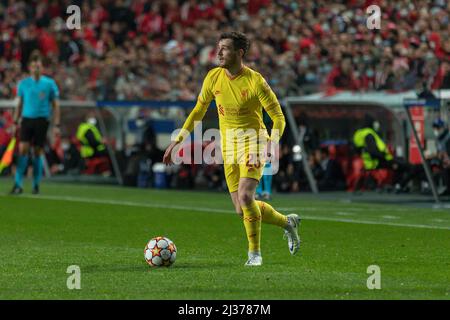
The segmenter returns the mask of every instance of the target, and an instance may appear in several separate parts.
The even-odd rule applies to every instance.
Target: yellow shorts
[[[249,161],[247,156],[247,161],[238,163],[229,163],[231,164],[224,163],[224,172],[227,185],[230,193],[238,191],[239,182],[240,178],[252,178],[258,181],[260,180],[263,174],[264,169],[264,165],[263,161],[258,159]]]

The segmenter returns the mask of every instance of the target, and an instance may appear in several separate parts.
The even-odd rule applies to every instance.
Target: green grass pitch
[[[10,181],[2,180],[0,203],[0,299],[450,299],[450,210],[425,209],[402,205],[386,205],[323,199],[306,194],[298,195],[276,195],[270,203],[284,213],[298,212],[302,218],[301,230],[302,246],[297,256],[290,256],[281,228],[263,224],[262,237],[263,267],[245,268],[247,243],[242,222],[233,211],[229,196],[225,193],[133,189],[109,186],[88,186],[44,182],[40,196],[31,196],[29,184],[22,196],[7,196]],[[178,249],[177,260],[171,268],[151,268],[144,262],[143,251],[146,243],[151,237],[163,235],[174,241]],[[69,265],[79,265],[81,272],[81,290],[69,290],[66,285]],[[369,265],[379,265],[381,272],[381,290],[368,290],[367,285]]]

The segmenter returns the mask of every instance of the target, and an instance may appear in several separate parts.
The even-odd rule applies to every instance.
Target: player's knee
[[[243,216],[243,212],[241,207],[240,204],[236,203],[235,204],[235,210],[236,214],[237,214],[242,217]]]
[[[36,157],[41,156],[43,153],[43,149],[40,147],[35,147],[33,151],[33,155]]]
[[[22,155],[27,155],[29,151],[29,147],[28,145],[20,144],[19,147],[19,154]]]
[[[246,206],[250,205],[253,200],[253,196],[248,193],[244,192],[239,194],[239,201],[241,206]]]

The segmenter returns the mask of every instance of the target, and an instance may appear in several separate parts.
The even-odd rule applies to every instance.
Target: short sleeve
[[[59,99],[59,90],[55,81],[51,81],[50,96],[50,100],[52,101],[56,99]]]
[[[23,98],[24,98],[24,86],[23,81],[21,81],[18,83],[17,90],[17,96]]]

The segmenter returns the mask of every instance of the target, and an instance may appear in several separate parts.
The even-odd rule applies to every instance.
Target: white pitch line
[[[432,226],[428,225],[412,224],[396,223],[384,222],[370,221],[364,220],[344,219],[340,218],[322,217],[312,216],[314,217],[307,216],[303,216],[302,214],[301,218],[304,218],[309,220],[313,220],[332,221],[337,222],[354,223],[358,224],[381,225],[394,226],[405,227],[422,228],[431,229],[435,229],[450,230],[450,227]]]
[[[78,197],[66,196],[57,196],[41,195],[37,196],[27,195],[20,195],[20,197],[24,197],[32,199],[41,199],[48,200],[67,201],[71,202],[92,203],[98,204],[119,205],[137,207],[160,208],[166,209],[183,210],[192,210],[208,212],[227,213],[234,213],[234,210],[229,210],[209,208],[208,209],[202,208],[198,209],[193,207],[174,205],[161,204],[151,203],[147,203],[128,201],[115,200],[105,199],[95,199]]]
[[[64,201],[83,203],[91,203],[100,204],[117,205],[137,207],[160,208],[167,209],[195,211],[204,212],[226,213],[230,214],[235,212],[232,210],[228,210],[212,208],[207,208],[203,207],[201,208],[185,206],[171,205],[151,203],[145,203],[128,201],[124,201],[104,199],[95,199],[78,197],[64,196],[60,196],[40,195],[36,196],[28,195],[21,195],[17,197],[33,199]],[[450,230],[450,227],[425,225],[419,224],[414,224],[396,223],[360,220],[338,218],[302,215],[301,219],[311,220],[328,221],[350,223],[376,225],[384,225],[402,227],[404,227]],[[6,195],[0,195],[4,197],[10,197]]]
[[[383,215],[382,218],[387,219],[391,219],[391,220],[395,219],[399,219],[399,217],[395,216],[387,215]]]
[[[354,215],[354,213],[344,212],[339,211],[334,213],[337,215],[344,216],[349,216]]]

